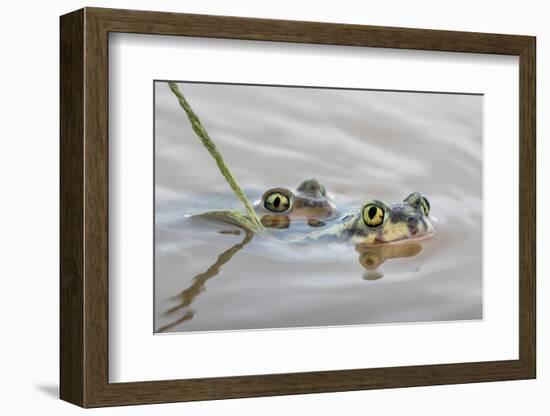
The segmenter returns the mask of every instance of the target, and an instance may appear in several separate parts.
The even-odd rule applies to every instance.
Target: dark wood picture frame
[[[536,378],[536,274],[536,186],[535,109],[536,39],[529,36],[444,31],[308,22],[92,8],[86,8],[62,16],[60,20],[60,110],[61,114],[60,195],[60,395],[63,400],[85,407],[91,407],[340,391]],[[519,360],[514,360],[329,371],[109,384],[108,375],[108,67],[108,34],[114,32],[339,45],[492,54],[517,55],[520,67],[519,96],[520,217],[519,282]]]

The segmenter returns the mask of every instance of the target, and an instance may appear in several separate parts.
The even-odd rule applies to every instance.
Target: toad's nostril
[[[415,224],[419,221],[414,217],[408,217],[407,220],[409,224]]]

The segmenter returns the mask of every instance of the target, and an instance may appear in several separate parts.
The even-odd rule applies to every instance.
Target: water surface
[[[229,189],[210,155],[195,136],[185,115],[165,82],[156,82],[155,89],[155,328],[156,332],[253,329],[482,319],[482,96],[469,95],[182,83],[178,85],[203,123],[249,198],[256,201],[266,189],[278,186],[294,189],[303,179],[318,178],[344,210],[359,206],[366,198],[377,198],[389,203],[398,201],[417,190],[430,199],[432,216],[436,218],[437,235],[421,243],[416,255],[386,259],[375,271],[366,268],[353,244],[295,245],[246,235],[233,227],[196,220],[189,216],[213,209],[241,209],[241,204]],[[292,224],[290,231],[301,231]],[[276,230],[278,236],[288,230]]]

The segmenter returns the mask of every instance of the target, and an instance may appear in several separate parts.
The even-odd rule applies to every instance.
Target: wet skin
[[[418,240],[426,238],[434,234],[435,230],[432,220],[429,216],[430,206],[428,200],[417,191],[408,196],[401,202],[390,205],[378,200],[368,200],[364,202],[360,209],[354,210],[341,217],[335,224],[308,234],[302,238],[302,241],[324,241],[339,240],[352,242],[356,244],[374,244],[398,242],[408,240]]]
[[[426,197],[417,192],[410,193],[403,201],[389,205],[382,201],[375,199],[366,200],[360,207],[341,214],[327,194],[325,187],[317,179],[309,179],[302,182],[294,192],[284,188],[272,188],[265,192],[260,200],[253,205],[264,227],[274,229],[287,229],[294,220],[319,229],[306,232],[298,237],[289,235],[289,242],[312,243],[338,241],[359,244],[377,244],[424,239],[433,235],[435,230],[430,214],[430,205]],[[242,222],[232,217],[231,211],[212,211],[201,215],[203,217],[242,226]]]
[[[297,187],[296,192],[293,192],[288,189],[279,187],[270,189],[264,193],[259,201],[254,204],[254,208],[261,218],[262,224],[269,228],[288,228],[290,224],[293,220],[306,220],[311,227],[319,227],[326,224],[322,221],[335,217],[338,212],[336,207],[332,201],[328,197],[325,187],[316,179],[309,179],[304,181]]]
[[[261,200],[255,204],[255,209],[262,217],[261,221],[268,228],[288,228],[292,220],[307,220],[308,225],[321,228],[289,241],[296,243],[312,243],[340,241],[354,243],[359,257],[359,263],[367,270],[363,276],[364,280],[377,280],[384,276],[377,270],[386,260],[415,256],[423,249],[417,242],[434,234],[435,230],[429,215],[430,207],[428,200],[418,192],[412,193],[401,202],[390,205],[378,200],[366,200],[359,209],[353,210],[336,219],[338,212],[334,204],[328,200],[325,187],[313,178],[300,184],[295,193],[283,188],[274,188],[264,193]],[[166,315],[172,315],[188,308],[205,289],[206,282],[217,275],[222,267],[238,252],[252,240],[254,233],[244,228],[244,239],[219,255],[215,263],[204,272],[200,273],[193,278],[192,284],[177,295],[178,304],[166,311]],[[190,309],[172,322],[159,328],[158,332],[165,332],[194,318],[195,311]],[[218,217],[210,215],[209,219],[216,218],[223,222],[236,224],[232,222],[226,211],[217,211]],[[223,234],[241,234],[240,230],[222,230]],[[332,220],[330,225],[325,224],[321,219]]]

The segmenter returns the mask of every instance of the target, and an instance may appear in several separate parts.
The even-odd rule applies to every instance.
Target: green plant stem
[[[177,98],[180,105],[186,113],[189,120],[194,131],[210,154],[214,158],[219,169],[225,179],[228,183],[235,194],[243,203],[253,225],[256,229],[252,231],[266,231],[256,214],[252,205],[242,190],[235,177],[226,164],[214,143],[203,126],[199,118],[183,95],[180,91],[176,83],[172,82],[168,82],[169,87]]]

